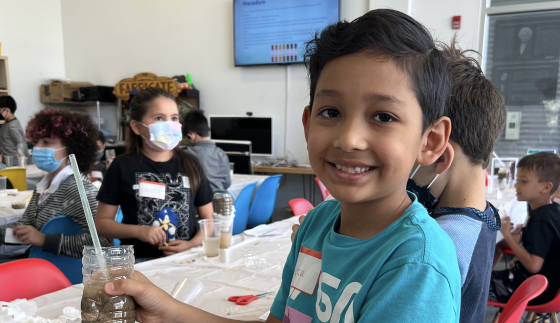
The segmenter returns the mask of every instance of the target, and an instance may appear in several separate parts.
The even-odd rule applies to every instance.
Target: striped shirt
[[[82,258],[82,251],[84,246],[93,244],[89,231],[85,215],[74,176],[69,176],[61,182],[57,190],[38,205],[40,194],[35,190],[27,208],[19,221],[0,227],[0,243],[4,242],[5,228],[13,228],[19,225],[31,225],[40,231],[49,220],[57,216],[62,215],[68,216],[77,223],[84,233],[80,235],[66,236],[63,234],[47,234],[43,246],[43,250],[59,255],[75,258]],[[81,177],[87,196],[88,201],[92,214],[96,215],[98,202],[96,201],[97,190],[91,183],[87,177],[82,174]],[[111,246],[113,241],[100,236],[100,241],[102,246]]]

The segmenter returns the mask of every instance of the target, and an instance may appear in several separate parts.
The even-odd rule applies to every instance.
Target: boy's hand
[[[27,245],[31,245],[39,247],[43,247],[45,241],[46,235],[40,232],[34,227],[30,225],[17,225],[13,230],[13,234],[17,236],[21,240],[23,244]]]
[[[167,242],[168,246],[162,245],[164,246],[159,247],[159,249],[163,251],[164,255],[167,256],[175,254],[189,249],[193,247],[192,243],[189,241],[177,240]]]
[[[154,285],[143,275],[135,270],[132,279],[121,279],[105,285],[105,291],[110,295],[128,295],[133,297],[138,305],[136,308],[136,321],[146,323],[171,322],[173,314],[177,314],[180,303],[164,291]],[[169,315],[171,317],[165,317]]]
[[[299,220],[298,218],[299,224],[292,225],[292,229],[291,240],[293,243],[293,240],[298,229],[300,224],[302,223],[305,218],[305,215],[299,216]]]
[[[501,232],[504,237],[507,235],[511,235],[511,232],[513,225],[509,216],[507,216],[503,218],[501,222],[502,225]]]
[[[160,227],[148,226],[141,226],[137,227],[139,231],[137,237],[140,240],[151,244],[157,246],[162,245],[166,243],[166,235],[164,231]]]

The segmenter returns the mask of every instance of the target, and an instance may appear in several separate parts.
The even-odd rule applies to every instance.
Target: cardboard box
[[[57,103],[68,102],[72,101],[72,91],[78,91],[82,87],[92,86],[93,84],[86,82],[79,82],[57,81],[52,81],[49,85],[49,102],[53,103]],[[40,90],[40,99],[42,103],[46,103],[45,86],[47,85],[41,85]]]

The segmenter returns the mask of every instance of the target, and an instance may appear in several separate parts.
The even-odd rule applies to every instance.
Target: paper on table
[[[265,322],[268,318],[269,314],[270,316],[270,311],[268,311],[266,312],[258,318],[260,321]]]
[[[260,225],[256,227],[245,231],[244,234],[250,236],[257,236],[255,237],[264,236],[272,236],[279,235],[282,233],[273,227],[265,225]]]
[[[13,229],[11,228],[6,228],[5,235],[5,243],[18,244],[23,244],[23,242],[15,235],[13,235]]]

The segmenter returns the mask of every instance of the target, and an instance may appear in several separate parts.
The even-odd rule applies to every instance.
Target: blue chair
[[[246,185],[242,190],[235,201],[234,205],[235,209],[235,214],[232,232],[233,236],[239,234],[246,230],[249,212],[253,192],[257,182],[253,182]]]
[[[271,218],[275,204],[279,182],[282,176],[283,175],[273,175],[264,180],[263,182],[257,190],[249,212],[247,226],[252,227],[265,223]]]
[[[122,208],[121,210],[120,206],[119,206],[115,221],[119,223],[122,223],[123,217]],[[114,246],[120,246],[121,244],[121,243],[120,239],[114,238],[113,241]]]
[[[55,265],[68,279],[73,284],[81,284],[83,279],[82,270],[82,259],[56,255],[52,253],[44,251],[41,247],[32,246],[30,253],[29,258],[38,258],[46,260]],[[41,230],[41,233],[46,234],[58,234],[62,233],[66,236],[81,235],[83,232],[76,222],[67,216],[62,215],[51,219],[45,224]]]

